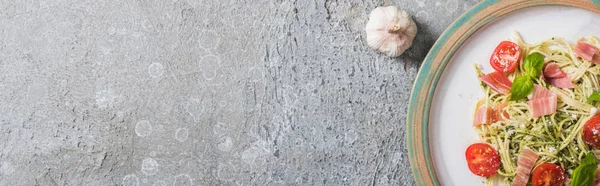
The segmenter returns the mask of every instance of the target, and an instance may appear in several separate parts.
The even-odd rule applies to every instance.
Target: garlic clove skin
[[[392,57],[396,57],[400,55],[411,46],[414,38],[417,32],[417,27],[415,23],[407,12],[395,6],[389,6],[385,7],[378,7],[370,13],[370,17],[365,29],[366,30],[367,42],[372,49]]]

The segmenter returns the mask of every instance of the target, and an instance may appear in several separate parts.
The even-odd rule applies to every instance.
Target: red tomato
[[[543,163],[535,168],[532,174],[532,186],[560,186],[564,183],[565,177],[564,170],[559,166],[555,164],[549,163]]]
[[[488,144],[482,143],[476,143],[469,146],[466,150],[465,154],[468,165],[470,171],[476,175],[480,176],[487,177],[491,176],[495,174],[499,168],[500,162],[500,158],[497,152],[493,147]]]
[[[583,138],[586,143],[594,147],[600,147],[600,115],[595,115],[586,122],[583,129]]]
[[[508,41],[502,41],[495,49],[490,59],[490,64],[496,71],[506,73],[512,72],[518,67],[521,56],[521,51],[520,47],[516,44],[512,42]]]

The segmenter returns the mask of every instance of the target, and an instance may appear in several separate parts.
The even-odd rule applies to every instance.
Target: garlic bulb
[[[367,42],[370,47],[375,50],[384,53],[389,56],[394,57],[401,55],[406,49],[410,47],[417,32],[417,28],[415,23],[410,17],[407,12],[395,6],[388,6],[386,7],[378,7],[371,12],[369,20],[366,26],[366,30]]]

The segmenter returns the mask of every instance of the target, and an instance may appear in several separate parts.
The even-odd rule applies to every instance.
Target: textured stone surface
[[[182,0],[24,0],[20,1],[0,0],[0,185],[414,185],[405,147],[405,123],[407,103],[413,81],[422,60],[435,40],[452,20],[477,2],[473,1],[387,1],[322,1],[238,0],[212,1]],[[413,15],[420,30],[412,48],[399,58],[388,58],[375,53],[367,47],[363,30],[371,9],[383,5],[396,4]]]

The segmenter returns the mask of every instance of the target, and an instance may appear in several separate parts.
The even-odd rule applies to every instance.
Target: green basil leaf
[[[595,174],[596,174],[597,166],[596,160],[593,154],[587,154],[586,156],[579,166],[573,171],[570,186],[587,186],[591,185],[594,180]]]
[[[596,160],[593,154],[589,153],[591,154],[587,154],[585,158],[582,160],[581,164],[592,165],[596,165],[596,163],[597,165]]]
[[[600,101],[600,92],[595,92],[590,95],[590,96],[587,100],[588,102],[595,101]]]
[[[527,56],[525,60],[524,61],[523,65],[525,73],[526,74],[532,78],[538,78],[543,69],[544,63],[544,56],[541,54],[536,52]]]
[[[510,91],[511,93],[510,101],[516,101],[524,98],[528,96],[533,90],[534,85],[532,79],[528,76],[525,75],[523,76],[516,77],[513,83]]]

